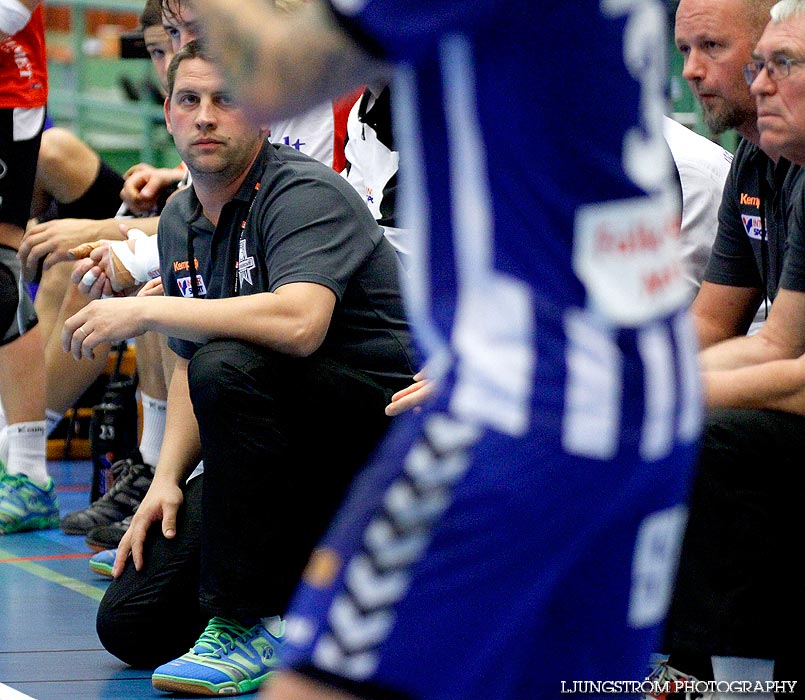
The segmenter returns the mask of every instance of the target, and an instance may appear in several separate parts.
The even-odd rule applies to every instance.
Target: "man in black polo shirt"
[[[795,190],[801,178],[800,168],[774,153],[768,153],[760,148],[755,105],[741,72],[768,19],[773,0],[716,0],[710,3],[699,0],[681,0],[676,13],[675,41],[685,60],[683,74],[701,105],[705,122],[714,134],[734,128],[742,137],[726,183],[719,213],[719,227],[701,289],[693,303],[692,309],[701,345],[707,347],[727,338],[746,333],[761,303],[775,298],[782,273],[788,226]],[[804,276],[796,282],[805,290]]]
[[[769,19],[772,0],[681,0],[676,15],[675,40],[686,61],[683,73],[701,103],[706,122],[715,133],[734,127],[742,137],[725,188],[719,215],[719,228],[700,292],[692,305],[703,351],[701,355],[709,410],[672,605],[666,625],[665,651],[670,652],[670,664],[701,679],[766,681],[793,678],[792,669],[798,668],[798,625],[790,622],[803,597],[799,577],[784,569],[791,550],[797,548],[802,492],[795,469],[805,448],[805,419],[788,408],[760,388],[774,377],[754,363],[781,350],[779,331],[787,338],[798,325],[788,311],[805,294],[805,258],[801,251],[803,198],[803,170],[783,157],[787,155],[770,140],[761,140],[756,103],[742,74]],[[745,336],[757,307],[765,298],[775,302],[758,334]]]
[[[75,355],[90,354],[101,338],[128,337],[152,328],[170,335],[170,346],[179,356],[169,392],[167,426],[154,481],[119,548],[113,583],[99,611],[99,634],[109,650],[130,663],[159,664],[185,651],[198,633],[199,599],[208,624],[190,653],[157,669],[152,680],[158,689],[207,694],[249,692],[273,669],[284,628],[280,616],[310,554],[352,478],[387,425],[383,410],[394,391],[410,383],[414,365],[398,288],[396,255],[359,196],[340,175],[291,148],[266,143],[263,131],[247,122],[228,94],[219,74],[194,41],[177,53],[170,67],[166,119],[178,150],[193,176],[193,186],[175,197],[164,210],[159,229],[161,276],[165,296],[97,300],[66,324],[64,337]],[[200,542],[200,579],[192,543],[178,554],[173,546],[185,529]],[[184,480],[201,457],[205,465],[200,506],[197,486]],[[146,532],[159,520],[164,538]],[[135,566],[123,567],[130,552]],[[159,582],[169,571],[173,582]]]

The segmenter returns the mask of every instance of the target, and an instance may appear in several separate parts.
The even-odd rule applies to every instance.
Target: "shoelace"
[[[115,482],[125,477],[135,462],[130,458],[127,458],[113,463],[110,468],[113,478]]]
[[[235,648],[236,644],[245,638],[253,635],[253,627],[247,627],[236,621],[219,617],[213,617],[207,627],[195,644],[194,653],[201,655],[208,655],[217,656]],[[198,651],[200,646],[203,651]]]
[[[116,481],[113,488],[109,490],[118,493],[123,492],[129,495],[137,494],[139,490],[134,488],[134,483],[142,476],[152,468],[148,465],[142,464],[132,464],[127,473],[120,479]]]
[[[130,506],[132,501],[136,502],[140,501],[142,488],[135,487],[135,482],[144,474],[151,470],[150,465],[133,463],[132,460],[120,460],[129,463],[122,465],[121,470],[115,478],[113,486],[102,496],[101,500],[119,502],[123,503]],[[114,474],[114,464],[112,468]]]

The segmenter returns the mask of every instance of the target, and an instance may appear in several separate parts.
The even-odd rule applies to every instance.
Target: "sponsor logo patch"
[[[182,296],[186,298],[193,298],[193,292],[191,282],[191,276],[186,276],[188,277],[177,278],[177,285]],[[205,284],[202,277],[199,273],[196,278],[199,296],[206,296],[207,292]]]
[[[749,195],[745,193],[741,193],[740,198],[740,205],[752,206],[759,209],[760,207],[760,198],[756,196]]]
[[[760,216],[745,215],[741,215],[743,225],[749,237],[758,240],[762,240],[762,220]]]

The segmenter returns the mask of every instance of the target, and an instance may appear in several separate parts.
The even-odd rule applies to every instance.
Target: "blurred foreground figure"
[[[312,557],[289,613],[283,656],[292,671],[281,675],[263,691],[272,700],[338,697],[494,698],[555,698],[568,680],[640,679],[666,613],[685,515],[684,499],[700,430],[701,409],[692,328],[681,308],[687,298],[679,257],[678,214],[662,121],[666,37],[662,2],[613,0],[550,4],[519,2],[311,2],[289,18],[273,14],[261,0],[198,0],[213,47],[254,119],[276,119],[359,84],[380,81],[396,63],[393,81],[395,138],[401,152],[401,226],[415,226],[427,235],[413,251],[408,307],[437,390],[422,412],[405,414],[357,481],[326,538]]]

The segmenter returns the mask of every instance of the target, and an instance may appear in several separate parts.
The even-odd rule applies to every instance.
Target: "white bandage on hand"
[[[90,287],[97,281],[98,277],[94,273],[92,269],[89,269],[84,275],[81,280],[80,284]]]
[[[119,291],[147,281],[159,275],[159,262],[157,242],[157,236],[149,236],[139,229],[129,229],[128,234],[129,240],[134,240],[134,252],[129,246],[128,241],[115,241],[109,245],[111,267],[110,274],[110,280],[114,290]]]
[[[30,20],[32,11],[18,0],[0,0],[0,32],[4,33],[9,36],[16,34],[24,28]]]

